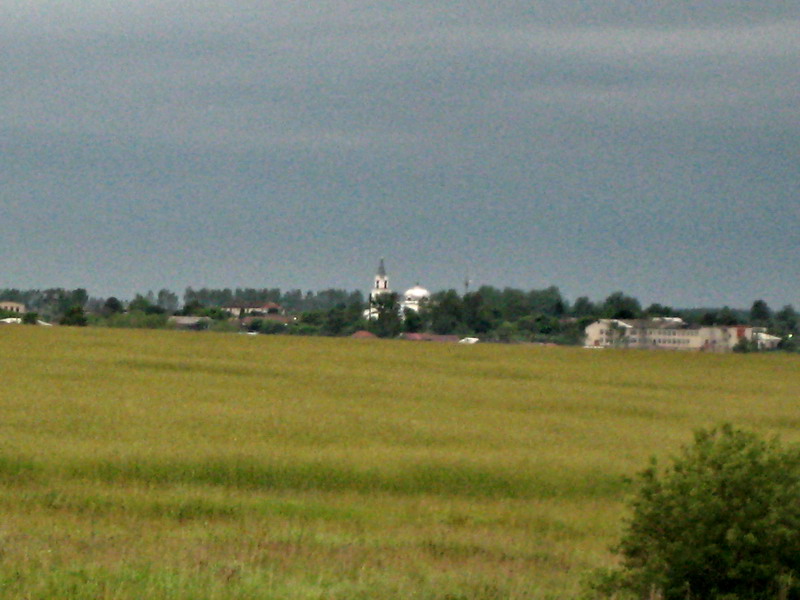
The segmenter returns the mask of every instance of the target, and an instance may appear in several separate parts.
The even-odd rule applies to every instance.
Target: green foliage
[[[644,313],[645,313],[647,317],[668,317],[676,315],[676,312],[672,307],[668,306],[664,306],[658,303],[653,303],[645,309]]]
[[[369,322],[369,330],[379,337],[396,337],[402,331],[402,321],[399,312],[399,296],[394,293],[384,293],[377,296],[372,302],[372,306],[377,312],[377,317]]]
[[[156,302],[159,307],[169,314],[173,314],[178,308],[178,295],[167,289],[161,289],[158,293]]]
[[[575,300],[572,309],[573,316],[578,317],[592,317],[600,312],[593,302],[591,302],[589,298],[585,296],[581,296]]]
[[[707,311],[701,318],[700,321],[701,325],[708,326],[718,325],[729,326],[737,325],[743,321],[743,320],[739,314],[728,306],[724,306],[721,310]]]
[[[598,574],[591,585],[596,593],[603,596],[628,593],[639,598],[658,597],[667,600],[690,598],[755,600],[762,599],[800,597],[797,579],[800,569],[800,455],[796,448],[784,449],[776,440],[765,441],[754,434],[725,425],[721,428],[697,431],[693,445],[684,448],[666,469],[660,470],[655,462],[640,475],[638,493],[632,503],[632,515],[617,550],[624,557],[620,571]]]
[[[72,326],[87,326],[88,321],[83,308],[79,305],[75,305],[66,312],[60,322],[61,325]]]
[[[624,294],[620,290],[608,296],[604,302],[601,311],[603,316],[607,318],[618,319],[628,319],[639,318],[642,313],[641,307],[639,301],[635,298]]]
[[[124,312],[124,307],[122,303],[118,298],[112,296],[107,298],[103,306],[103,313],[106,315],[110,315]]]
[[[754,301],[751,307],[749,315],[749,320],[752,325],[761,326],[769,326],[772,316],[772,312],[767,303],[763,300],[759,299],[759,300]]]
[[[34,312],[28,312],[23,314],[21,318],[23,324],[30,325],[36,325],[38,322],[38,314]]]
[[[264,334],[278,334],[285,333],[287,329],[287,325],[283,322],[266,319],[253,319],[248,327],[248,331]]]
[[[495,331],[496,339],[501,342],[509,342],[514,341],[518,333],[518,330],[514,324],[507,321],[505,321],[497,327]]]
[[[750,340],[745,337],[743,337],[733,346],[732,351],[736,353],[745,353],[754,352],[758,351],[758,344],[754,341]]]
[[[406,308],[403,312],[403,331],[409,333],[417,333],[423,331],[425,323],[419,312]]]
[[[430,310],[432,323],[432,329],[435,334],[451,334],[456,331],[463,318],[463,305],[461,299],[456,291],[451,289],[447,291],[436,294],[433,296]]]

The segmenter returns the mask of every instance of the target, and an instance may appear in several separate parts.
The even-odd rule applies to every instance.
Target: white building
[[[767,334],[765,328],[740,325],[734,326],[690,326],[681,319],[676,317],[631,320],[611,319],[599,319],[585,328],[585,347],[598,348],[610,347],[650,349],[688,350],[714,352],[728,352],[743,339],[756,343],[760,349],[773,349],[781,339]]]
[[[26,306],[22,303],[10,301],[0,301],[0,311],[2,311],[19,314],[26,314]]]
[[[376,319],[378,315],[377,306],[380,297],[386,294],[391,294],[392,292],[389,286],[389,279],[385,268],[384,259],[381,257],[377,272],[373,280],[373,285],[369,294],[369,306],[364,312],[364,317],[368,319]],[[418,312],[430,299],[430,292],[425,288],[418,284],[413,287],[405,291],[399,299],[399,309],[401,313],[406,309]]]
[[[429,302],[431,294],[427,289],[418,284],[413,287],[405,291],[400,304],[402,309],[407,309],[419,312],[420,308]]]

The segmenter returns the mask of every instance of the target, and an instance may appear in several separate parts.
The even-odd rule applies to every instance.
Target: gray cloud
[[[568,294],[599,297],[621,287],[647,300],[681,304],[725,303],[743,305],[762,295],[774,304],[800,302],[796,262],[800,141],[800,9],[791,2],[664,2],[654,9],[630,2],[404,3],[396,8],[373,2],[319,2],[309,5],[236,0],[219,2],[6,2],[0,9],[0,33],[7,49],[0,70],[5,85],[0,94],[0,234],[19,254],[0,285],[85,285],[98,294],[128,294],[148,287],[197,285],[364,286],[377,256],[386,255],[400,285],[420,280],[432,287],[457,286],[468,265],[486,283],[527,287],[560,284]]]

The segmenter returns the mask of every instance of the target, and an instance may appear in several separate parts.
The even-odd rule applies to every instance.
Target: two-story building
[[[21,315],[26,313],[26,305],[18,302],[8,301],[0,301],[0,311],[18,314]]]
[[[767,334],[765,328],[742,325],[730,326],[695,326],[686,324],[683,320],[677,317],[661,317],[649,319],[599,319],[585,328],[585,346],[593,348],[613,347],[624,348],[682,350],[717,352],[729,352],[743,339],[753,342],[761,349],[774,349],[781,339]]]

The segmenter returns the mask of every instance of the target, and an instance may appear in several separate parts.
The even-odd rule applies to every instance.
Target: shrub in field
[[[765,441],[754,434],[724,426],[718,429],[697,431],[693,445],[684,448],[666,469],[659,469],[655,462],[639,476],[639,491],[632,504],[632,514],[617,550],[623,557],[619,570],[596,573],[589,584],[591,597],[687,599],[735,599],[800,598],[800,451],[782,448],[777,441]]]

